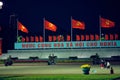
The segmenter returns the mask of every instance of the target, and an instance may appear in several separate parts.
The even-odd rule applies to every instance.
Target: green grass
[[[0,76],[0,80],[112,80],[116,78],[120,78],[120,75],[118,74],[91,74],[87,75],[81,74],[43,74],[39,75],[2,75]]]
[[[47,64],[35,63],[28,63],[24,64],[20,63],[16,63],[12,66],[7,66],[7,67],[2,64],[0,66],[0,80],[117,80],[114,78],[120,78],[120,68],[119,70],[120,65],[112,65],[113,69],[114,67],[114,73],[116,74],[110,74],[110,70],[108,69],[101,69],[99,65],[91,65],[91,67],[90,74],[88,75],[84,75],[80,67],[80,64],[61,64],[48,66]],[[70,61],[71,63],[72,61],[72,60]],[[68,62],[68,61],[64,61],[67,62]],[[88,62],[83,62],[86,63]],[[95,69],[95,73],[94,71]]]

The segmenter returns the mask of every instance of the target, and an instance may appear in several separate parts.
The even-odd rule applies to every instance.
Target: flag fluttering
[[[55,32],[56,32],[57,28],[56,25],[55,25],[52,23],[46,20],[45,21],[44,25],[45,29]]]
[[[106,19],[101,17],[100,20],[100,26],[103,28],[111,28],[115,26],[115,22],[111,21],[112,20]]]
[[[72,28],[74,28],[84,30],[85,28],[85,23],[83,22],[81,22],[77,20],[72,19]]]
[[[20,22],[18,21],[17,25],[18,23],[18,30],[22,31],[23,32],[28,33],[28,29]]]

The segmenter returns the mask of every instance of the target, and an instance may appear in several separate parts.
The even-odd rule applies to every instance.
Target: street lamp
[[[2,9],[3,3],[4,2],[0,1],[0,9]]]

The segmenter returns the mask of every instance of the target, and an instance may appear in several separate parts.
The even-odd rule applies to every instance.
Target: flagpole
[[[100,37],[99,44],[101,41],[101,16],[99,14],[99,31],[100,29],[99,33]],[[99,51],[100,50],[101,53],[101,47],[100,45],[99,49],[100,47]]]
[[[72,15],[71,17],[71,43],[72,41]]]
[[[101,17],[99,14],[99,30],[100,40],[101,42],[101,19],[100,21]]]
[[[45,41],[45,16],[43,19],[43,31],[44,43]]]
[[[17,23],[17,44],[18,42],[18,35],[19,37],[18,32],[18,18],[16,19]]]
[[[73,35],[72,34],[73,34],[72,29],[72,15],[71,17],[71,42],[72,44],[72,39]],[[73,50],[72,46],[71,49],[71,55],[73,51]]]

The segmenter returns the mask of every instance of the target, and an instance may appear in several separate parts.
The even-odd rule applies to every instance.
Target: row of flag
[[[115,26],[115,22],[105,18],[100,17],[100,27],[105,28],[111,28]],[[72,22],[71,27],[76,29],[85,30],[85,23],[84,22],[73,19],[71,19],[71,24]],[[44,28],[51,31],[56,32],[57,30],[57,26],[49,21],[48,20],[44,20]],[[22,31],[23,32],[28,33],[29,32],[27,28],[20,22],[18,21],[17,25],[18,23],[18,30]]]
[[[86,35],[75,35],[75,41],[92,41],[96,40],[96,41],[100,40],[100,36],[97,34],[93,35],[95,34],[88,34]],[[43,42],[44,40],[45,39],[41,36],[28,36],[22,37],[24,36],[19,36],[18,38],[18,42]],[[47,41],[50,42],[56,42],[67,41],[71,41],[71,36],[69,35],[64,36],[62,35],[57,35],[59,36],[51,35],[53,36],[49,35],[48,34]],[[118,34],[104,34],[103,36],[102,34],[101,40],[118,40]]]

